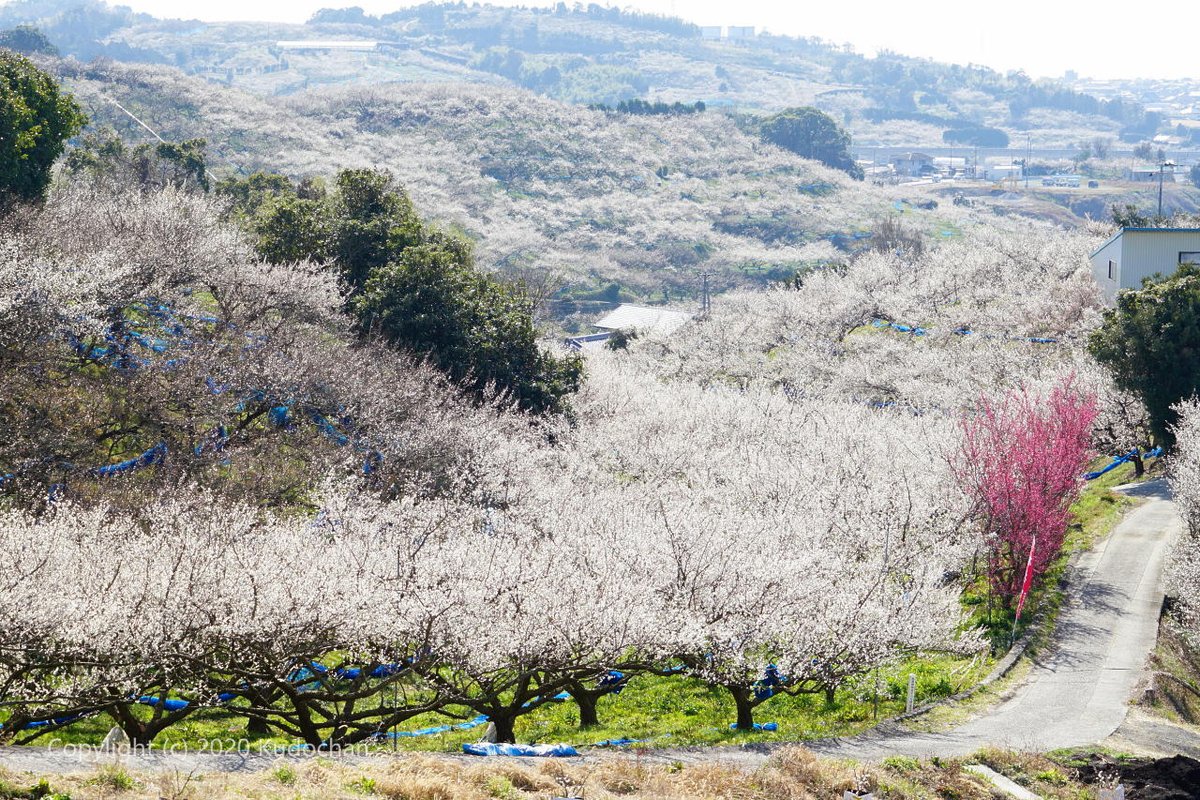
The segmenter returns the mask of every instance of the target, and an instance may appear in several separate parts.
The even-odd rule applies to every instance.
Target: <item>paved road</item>
[[[853,738],[804,743],[811,749],[825,755],[873,761],[891,755],[966,755],[986,745],[1037,751],[1094,744],[1112,735],[1127,717],[1128,702],[1156,640],[1158,616],[1162,601],[1161,574],[1167,547],[1182,526],[1163,481],[1158,481],[1125,488],[1126,493],[1147,501],[1130,512],[1105,541],[1081,559],[1076,572],[1076,586],[1059,619],[1054,649],[1038,656],[1029,676],[1006,700],[963,725],[940,734],[879,730]],[[126,756],[125,763],[132,768],[155,770],[237,771],[263,769],[275,763],[277,757],[260,755],[146,754]],[[37,772],[65,772],[112,760],[112,755],[78,755],[30,748],[0,748],[0,766]],[[717,761],[753,765],[766,759],[779,745],[753,747],[685,748],[652,751],[642,757],[650,760]]]
[[[1102,544],[1079,561],[1076,585],[1060,618],[1053,649],[1038,656],[1027,679],[1005,700],[982,715],[952,730],[936,734],[898,732],[817,743],[812,748],[824,754],[868,759],[894,755],[964,755],[988,744],[1035,752],[1097,743],[1112,734],[1126,718],[1128,703],[1156,640],[1158,617],[1162,601],[1161,573],[1168,545],[1181,526],[1164,481],[1124,487],[1125,494],[1144,498],[1146,502],[1129,513]]]

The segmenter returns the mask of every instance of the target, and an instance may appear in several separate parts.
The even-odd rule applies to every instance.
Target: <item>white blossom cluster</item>
[[[1087,337],[1100,321],[1100,298],[1086,258],[1095,237],[1025,224],[976,229],[961,239],[943,244],[912,261],[873,253],[840,268],[810,273],[799,288],[735,292],[719,297],[709,318],[671,336],[641,341],[634,355],[649,370],[667,379],[738,386],[765,385],[781,387],[791,396],[905,408],[918,413],[958,414],[974,408],[980,397],[1010,388],[1047,386],[1072,373],[1078,385],[1100,397],[1097,445],[1125,449],[1137,443],[1144,416],[1139,404],[1115,389],[1108,374],[1086,352]],[[920,335],[874,324],[878,321],[922,329]]]
[[[6,565],[0,611],[0,703],[9,713],[5,736],[35,735],[26,723],[70,721],[78,713],[106,710],[142,742],[195,708],[221,706],[313,744],[357,741],[428,710],[463,704],[491,717],[505,737],[520,714],[615,667],[626,672],[680,670],[728,690],[748,716],[768,666],[789,678],[782,691],[821,691],[906,652],[977,647],[975,635],[961,630],[953,573],[976,546],[948,465],[957,430],[948,418],[877,411],[852,398],[809,397],[762,382],[738,386],[699,380],[663,381],[635,354],[598,354],[571,420],[539,430],[521,417],[468,407],[421,365],[348,338],[327,273],[310,265],[271,268],[255,261],[204,200],[167,192],[114,201],[93,190],[65,189],[25,220],[8,262],[4,307],[22,334],[0,373],[15,428],[4,462],[34,461],[94,436],[93,421],[196,442],[222,414],[244,420],[247,390],[256,389],[341,410],[385,461],[403,465],[388,484],[352,475],[321,435],[250,424],[219,453],[174,451],[166,463],[121,479],[68,473],[64,498],[2,512],[0,555]],[[149,296],[186,320],[188,346],[151,354],[139,369],[101,368],[63,342],[67,334],[96,340],[137,300]],[[56,273],[91,252],[94,264],[120,264],[79,285]],[[141,697],[171,698],[189,705],[144,719],[128,710]],[[86,425],[45,424],[46,413],[85,413],[76,393],[90,392]],[[300,504],[264,490],[283,475],[301,483]],[[45,290],[25,300],[21,288],[40,281]]]
[[[1200,646],[1200,526],[1200,404],[1194,399],[1179,405],[1180,418],[1175,428],[1176,444],[1170,463],[1170,484],[1174,501],[1184,521],[1184,532],[1173,546],[1168,559],[1167,578],[1167,594],[1177,600],[1177,618],[1185,635],[1194,646]]]
[[[210,200],[173,191],[119,194],[81,182],[58,187],[40,210],[24,212],[0,238],[0,409],[8,435],[0,438],[0,471],[33,491],[55,482],[87,495],[88,469],[124,459],[163,441],[170,453],[157,478],[221,482],[260,502],[302,497],[331,469],[360,470],[369,457],[378,467],[373,479],[399,493],[456,487],[488,493],[485,484],[503,485],[505,471],[488,461],[498,439],[522,438],[525,424],[487,409],[473,409],[437,372],[405,356],[359,340],[352,334],[334,273],[319,264],[270,265],[259,260],[235,227],[220,220],[219,206]],[[289,407],[289,431],[265,423],[270,408]],[[323,414],[345,439],[338,444],[311,421],[313,411]]]

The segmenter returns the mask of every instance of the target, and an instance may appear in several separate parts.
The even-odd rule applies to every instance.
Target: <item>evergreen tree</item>
[[[28,201],[40,198],[50,183],[52,166],[64,149],[65,141],[79,131],[87,121],[79,106],[69,95],[62,93],[54,79],[25,58],[10,51],[0,50],[0,206],[15,199]]]
[[[329,193],[307,184],[298,188],[280,176],[253,175],[248,178],[222,182],[217,190],[233,199],[234,210],[258,236],[259,253],[276,264],[307,259],[330,262],[339,272],[349,294],[349,307],[364,334],[379,334],[391,344],[422,354],[481,399],[492,389],[508,393],[523,409],[540,412],[565,410],[565,396],[579,389],[583,364],[577,356],[557,356],[542,350],[533,318],[533,300],[523,284],[510,283],[476,268],[468,241],[425,225],[406,194],[386,171],[342,170]]]
[[[830,116],[811,106],[786,110],[769,118],[762,123],[761,134],[766,140],[809,159],[817,160],[832,168],[843,171],[859,181],[865,177],[862,169],[855,163],[849,151],[850,137]]]
[[[1168,446],[1174,442],[1173,428],[1178,419],[1174,406],[1200,392],[1200,268],[1184,264],[1170,277],[1146,283],[1141,290],[1120,292],[1116,307],[1106,312],[1102,326],[1092,334],[1089,347],[1096,360],[1110,368],[1117,386],[1138,396],[1146,407],[1156,440]]]

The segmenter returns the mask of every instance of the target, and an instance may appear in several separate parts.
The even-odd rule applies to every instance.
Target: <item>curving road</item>
[[[894,755],[966,755],[988,744],[1033,752],[1094,744],[1113,734],[1126,718],[1129,701],[1156,640],[1158,619],[1163,597],[1161,579],[1167,548],[1182,526],[1163,480],[1119,488],[1126,494],[1146,501],[1127,514],[1106,540],[1081,558],[1076,571],[1076,583],[1060,616],[1051,651],[1038,655],[1028,677],[1007,699],[963,725],[941,733],[873,732],[854,738],[816,742],[810,748],[825,755],[870,759]]]

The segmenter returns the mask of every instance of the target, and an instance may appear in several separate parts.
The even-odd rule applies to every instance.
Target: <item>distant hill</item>
[[[425,214],[476,239],[480,262],[517,275],[552,273],[569,285],[562,298],[578,300],[580,312],[621,300],[672,302],[698,297],[703,272],[711,272],[713,288],[786,279],[796,270],[838,259],[840,251],[859,244],[872,222],[893,208],[890,195],[771,145],[740,129],[736,118],[722,112],[638,116],[561,104],[523,89],[459,84],[331,88],[283,98],[267,98],[209,84],[169,67],[98,62],[90,65],[61,61],[51,63],[96,123],[111,125],[132,142],[148,136],[116,103],[171,140],[206,137],[214,170],[247,173],[262,169],[298,176],[331,175],[339,167],[378,166],[393,171]]]
[[[570,330],[618,301],[695,303],[706,273],[714,290],[788,280],[796,271],[823,266],[871,245],[870,233],[887,215],[900,215],[906,228],[940,239],[953,238],[974,222],[1011,214],[1073,224],[1085,213],[1100,218],[1120,197],[978,198],[975,206],[953,204],[955,187],[871,187],[766,143],[756,134],[756,115],[781,107],[815,102],[863,136],[914,144],[946,135],[1010,136],[1019,120],[1034,121],[1047,135],[1063,139],[1090,128],[1116,137],[1122,126],[1154,122],[1138,106],[1119,99],[1106,102],[1013,75],[891,56],[869,59],[815,40],[759,36],[739,42],[709,40],[699,28],[679,21],[602,9],[541,11],[431,4],[375,18],[351,11],[321,11],[309,25],[225,24],[159,20],[94,1],[26,0],[0,7],[0,27],[28,23],[39,27],[67,58],[47,62],[82,100],[94,122],[113,126],[132,142],[149,138],[117,103],[169,139],[207,138],[211,164],[217,172],[281,171],[294,177],[329,176],[341,167],[382,166],[397,175],[426,216],[472,237],[481,264],[559,287],[551,310]]]
[[[291,94],[326,85],[392,82],[470,82],[520,87],[566,103],[612,105],[635,98],[769,111],[811,103],[831,113],[852,130],[859,145],[932,146],[944,142],[985,144],[1003,136],[1039,147],[1070,147],[1097,137],[1135,141],[1153,136],[1166,120],[1123,96],[1101,99],[1053,82],[1031,80],[1021,72],[1002,74],[983,67],[949,65],[886,53],[872,59],[818,39],[763,35],[750,29],[714,31],[676,20],[590,5],[549,9],[513,9],[479,5],[430,3],[373,18],[359,9],[323,10],[306,25],[251,23],[208,24],[194,21],[160,20],[92,0],[23,0],[0,8],[0,27],[29,22],[42,28],[64,54],[89,59],[99,55],[127,61],[171,64],[187,72],[260,94]],[[279,43],[314,41],[367,42],[366,49],[304,49]],[[1046,125],[1044,111],[1069,112],[1067,125]]]

